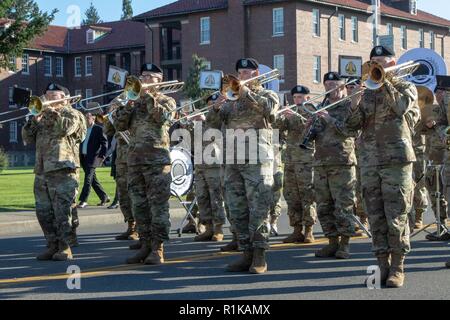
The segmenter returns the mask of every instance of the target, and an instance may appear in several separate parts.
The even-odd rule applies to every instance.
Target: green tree
[[[183,92],[185,96],[193,100],[196,100],[204,94],[200,88],[200,73],[207,68],[206,59],[195,54],[192,57],[192,62],[189,71],[188,76],[186,80],[183,88]],[[203,101],[196,104],[196,108],[200,108],[206,105],[204,101]]]
[[[0,68],[11,68],[9,61],[10,57],[16,56],[21,56],[23,51],[35,37],[42,35],[46,31],[48,26],[53,21],[55,14],[59,11],[55,9],[50,12],[44,12],[40,11],[38,5],[33,0],[2,0],[0,3],[0,18],[4,18],[9,19],[8,23],[0,27]]]
[[[2,148],[0,148],[0,174],[3,170],[7,169],[8,165],[8,158],[6,153],[4,152]]]
[[[83,25],[93,25],[98,24],[103,22],[101,19],[99,14],[97,10],[94,6],[91,0],[90,6],[85,12],[86,19],[83,19],[82,24]]]
[[[123,0],[122,11],[122,15],[121,20],[129,20],[133,17],[133,13],[132,2],[131,0]]]

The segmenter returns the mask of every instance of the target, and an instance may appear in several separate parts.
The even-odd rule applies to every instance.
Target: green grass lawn
[[[34,200],[33,187],[34,177],[33,168],[11,168],[13,169],[3,171],[0,175],[0,212],[6,212],[28,210],[34,210],[35,203]],[[105,190],[112,200],[115,192],[115,183],[113,179],[110,175],[110,168],[108,167],[97,169],[97,176]],[[100,201],[94,191],[92,190],[90,195],[89,202],[92,205],[96,205]],[[81,169],[80,176],[80,187],[79,192],[81,192],[81,188],[84,180],[84,173]]]

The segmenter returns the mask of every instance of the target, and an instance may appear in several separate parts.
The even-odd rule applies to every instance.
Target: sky
[[[73,15],[78,11],[81,12],[81,19],[83,19],[85,10],[89,7],[91,0],[40,0],[36,0],[42,11],[49,11],[55,8],[59,10],[58,14],[52,24],[64,26],[69,26],[77,20],[72,19],[77,15]],[[122,0],[92,0],[93,4],[97,9],[103,21],[112,21],[119,20],[122,12]],[[446,0],[418,0],[418,5],[419,9],[423,10],[450,20],[450,1]],[[176,0],[132,0],[133,10],[135,15],[145,12],[166,4],[174,2]],[[66,12],[70,9],[70,13]]]

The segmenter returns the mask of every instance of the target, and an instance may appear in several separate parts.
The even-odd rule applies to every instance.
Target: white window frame
[[[417,0],[412,0],[408,1],[410,2],[410,13],[413,15],[417,15]]]
[[[272,32],[273,31],[272,35],[275,36],[284,36],[284,9],[285,8],[282,7],[278,8],[274,8],[273,11],[273,17],[272,15],[273,22],[272,26],[273,28]]]
[[[22,74],[24,75],[28,75],[30,74],[29,65],[29,54],[25,53],[22,56]]]
[[[419,48],[424,48],[425,46],[425,36],[424,29],[420,28],[418,32],[419,32]]]
[[[430,34],[430,41],[429,45],[430,49],[435,50],[435,35],[434,31],[430,31],[429,36]]]
[[[56,57],[55,63],[55,67],[56,77],[63,77],[64,73],[64,58],[62,57]],[[60,61],[60,73],[58,73],[58,61]]]
[[[211,43],[211,21],[210,17],[201,17],[200,20],[200,45],[207,45]],[[207,22],[205,26],[204,23],[204,22]],[[206,37],[203,37],[207,35],[207,39]],[[208,26],[207,27],[207,28],[204,27]]]
[[[91,56],[86,56],[85,59],[85,76],[92,76],[93,74],[93,57]],[[89,74],[88,70],[88,61],[90,57],[91,65],[91,69]]]
[[[359,21],[357,17],[356,16],[352,16],[351,19],[352,42],[354,43],[358,43],[359,41]]]
[[[86,42],[87,44],[91,44],[95,43],[95,31],[91,29],[88,29],[86,32]],[[92,34],[92,41],[89,40],[89,35]]]
[[[75,77],[82,77],[82,58],[80,57],[75,57],[74,62],[74,73]],[[79,60],[79,73],[77,73],[78,69],[77,68],[77,63]]]
[[[18,143],[17,121],[11,121],[9,124],[9,142],[12,143]]]
[[[14,87],[9,87],[8,90],[8,104],[10,108],[13,107],[14,107],[13,97]]]
[[[85,92],[85,99],[88,99],[92,97],[93,95],[93,89],[86,89]],[[89,100],[87,100],[87,103],[89,103]]]
[[[408,44],[407,27],[403,25],[400,28],[400,33],[401,47],[403,50],[407,50],[408,48]]]
[[[211,61],[206,60],[204,63],[205,69],[207,70],[211,70]]]
[[[312,32],[314,37],[320,37],[321,35],[321,31],[320,14],[320,10],[318,9],[313,9],[312,12]]]
[[[273,64],[274,68],[278,69],[280,74],[280,83],[284,83],[285,81],[285,56],[282,54],[278,54],[280,55],[274,55],[273,58]]]
[[[17,71],[17,60],[16,56],[11,56],[9,59],[9,63],[13,65],[14,66],[12,70],[8,68],[10,73],[16,73]]]
[[[345,25],[346,21],[345,16],[344,14],[339,14],[338,17],[339,40],[341,41],[345,41],[346,39],[346,30]]]
[[[44,76],[49,77],[53,76],[52,75],[52,56],[44,56]],[[47,73],[46,70],[47,72],[46,67],[46,62],[48,58],[49,64],[49,71],[51,72]]]
[[[386,34],[389,35],[393,35],[394,30],[393,29],[393,24],[391,23],[387,23],[386,26]]]
[[[313,62],[313,82],[316,83],[320,83],[321,81],[321,56],[313,56],[314,61]]]

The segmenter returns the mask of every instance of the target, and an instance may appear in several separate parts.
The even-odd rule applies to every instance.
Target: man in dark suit
[[[103,133],[103,129],[100,124],[96,124],[96,117],[91,113],[87,113],[86,116],[88,126],[86,138],[80,146],[80,158],[82,167],[85,173],[84,185],[80,196],[78,208],[84,208],[87,206],[87,202],[91,188],[92,187],[102,202],[97,206],[105,206],[110,200],[110,199],[102,187],[96,176],[96,168],[101,166],[106,157],[107,147],[108,143],[106,137]]]

